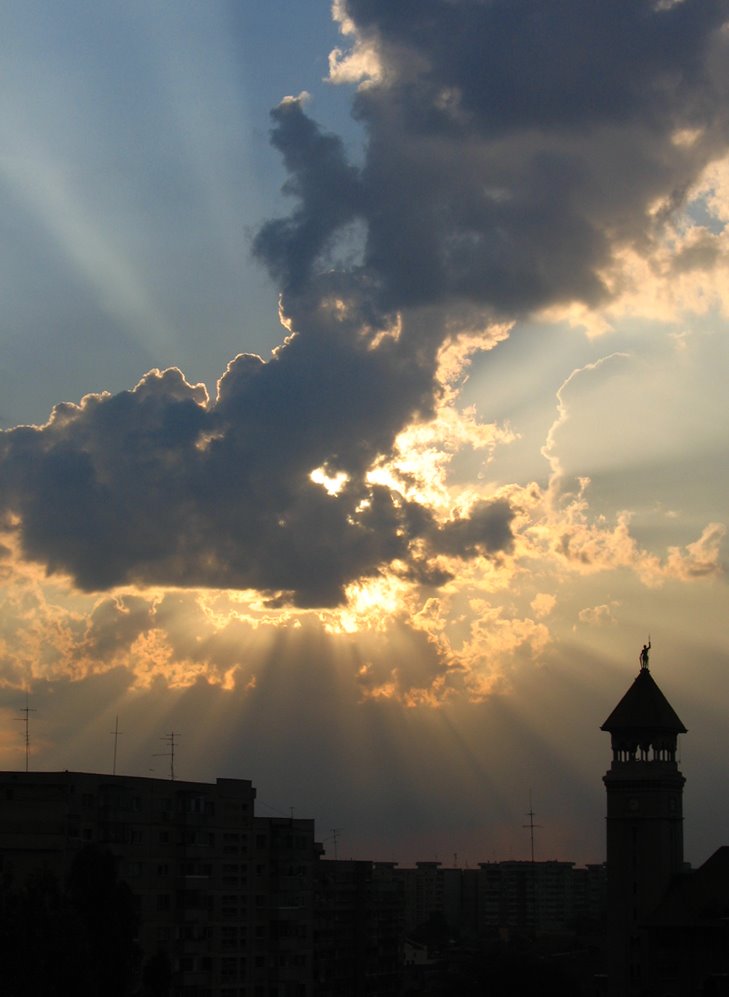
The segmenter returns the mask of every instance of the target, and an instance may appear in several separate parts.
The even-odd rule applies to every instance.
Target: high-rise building
[[[320,997],[398,997],[402,992],[403,942],[403,885],[394,863],[339,859],[319,861],[316,873],[316,895],[314,915],[314,959],[315,993]]]
[[[63,883],[81,851],[92,849],[115,856],[120,879],[129,885],[139,916],[140,974],[152,958],[165,963],[171,983],[166,992],[178,997],[309,997],[313,984],[313,914],[314,870],[317,859],[313,820],[256,817],[254,813],[255,790],[248,780],[218,779],[215,784],[72,772],[0,772],[0,870],[6,890],[45,870]]]

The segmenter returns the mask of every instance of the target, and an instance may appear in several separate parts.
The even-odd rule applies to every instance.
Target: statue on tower
[[[649,661],[649,652],[651,648],[651,643],[649,637],[649,642],[643,645],[642,649],[639,656],[641,670],[648,669]]]

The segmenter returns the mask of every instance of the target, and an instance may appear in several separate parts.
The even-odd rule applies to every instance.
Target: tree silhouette
[[[109,853],[88,845],[74,857],[65,886],[54,872],[45,869],[34,872],[23,882],[17,883],[7,874],[0,885],[0,961],[3,967],[3,997],[62,997],[71,992],[77,997],[127,997],[134,993],[140,959],[136,939],[138,919],[134,898],[127,885],[118,880],[115,858]]]

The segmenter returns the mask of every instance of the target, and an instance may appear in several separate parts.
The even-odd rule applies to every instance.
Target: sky
[[[689,731],[681,740],[687,858],[697,865],[729,839],[729,803],[724,792],[729,680],[726,573],[729,478],[729,3],[725,0],[396,0],[155,1],[7,0],[0,11],[0,718],[0,767],[24,768],[26,705],[32,770],[111,771],[117,722],[117,772],[166,778],[173,731],[177,779],[246,778],[258,788],[258,813],[313,817],[328,853],[346,857],[467,864],[529,856],[528,809],[535,813],[537,859],[604,860],[604,773],[610,761],[609,736],[598,729],[638,673],[640,647],[651,640],[651,672]]]

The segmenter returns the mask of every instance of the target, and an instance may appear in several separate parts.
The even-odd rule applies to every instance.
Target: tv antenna
[[[174,764],[175,748],[175,738],[180,735],[173,731],[170,732],[159,739],[166,741],[169,745],[169,751],[161,753],[156,753],[153,757],[169,757],[170,761],[170,780],[174,782],[175,776]]]
[[[526,813],[529,818],[529,823],[521,826],[529,829],[530,833],[531,857],[531,881],[534,927],[538,931],[540,921],[539,900],[539,894],[537,888],[537,872],[535,862],[535,841],[534,830],[543,827],[534,822],[535,813],[533,809],[532,800],[532,793],[530,789],[529,794],[529,811]]]
[[[331,828],[331,839],[333,843],[334,855],[335,862],[338,858],[338,840],[339,836],[343,830],[342,828]]]
[[[119,731],[118,724],[118,713],[115,717],[115,730],[109,733],[114,736],[113,749],[113,762],[112,775],[116,774],[117,753],[118,741],[118,737],[124,733],[124,732]]]
[[[530,830],[531,860],[533,865],[535,861],[535,838],[534,833],[535,829],[541,829],[542,825],[536,824],[534,822],[535,813],[532,806],[532,794],[530,789],[529,796],[529,805],[530,809],[527,813],[529,820],[529,824],[523,824],[522,827]]]
[[[16,719],[24,723],[25,729],[24,733],[25,745],[25,771],[29,772],[30,742],[30,733],[29,716],[30,712],[37,712],[34,708],[29,708],[29,694],[26,687],[25,707],[18,711],[24,715]]]

